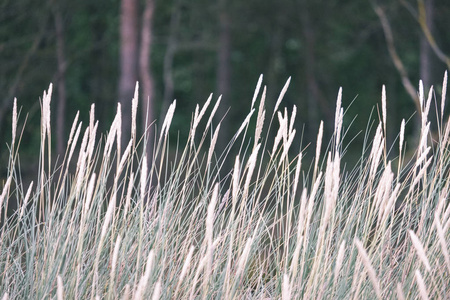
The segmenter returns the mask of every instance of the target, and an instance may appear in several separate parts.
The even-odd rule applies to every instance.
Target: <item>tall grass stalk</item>
[[[139,89],[137,84],[132,102],[131,140],[122,145],[122,120],[120,103],[109,131],[103,135],[97,134],[98,124],[95,120],[95,105],[90,108],[88,125],[84,126],[77,113],[69,134],[66,151],[57,166],[52,160],[51,143],[51,85],[42,98],[41,140],[38,172],[30,184],[21,178],[19,154],[21,135],[17,131],[20,114],[14,101],[9,161],[0,188],[0,213],[3,217],[0,240],[0,295],[5,299],[41,298],[72,299],[319,299],[323,298],[338,299],[448,299],[450,295],[450,257],[449,253],[450,207],[448,200],[450,167],[449,122],[445,119],[446,73],[436,119],[429,116],[435,90],[424,91],[423,84],[419,83],[421,130],[414,148],[406,140],[407,123],[404,118],[399,127],[398,145],[389,145],[385,135],[394,124],[388,122],[386,87],[382,87],[380,120],[376,128],[367,130],[364,148],[356,166],[350,169],[346,166],[346,134],[342,89],[338,92],[333,134],[327,144],[324,123],[320,122],[314,154],[297,145],[295,123],[298,107],[280,108],[291,79],[286,82],[278,99],[266,99],[266,89],[260,76],[246,116],[225,149],[217,150],[221,124],[213,120],[222,98],[212,105],[213,95],[194,111],[186,142],[172,145],[170,129],[176,110],[176,101],[170,105],[159,134],[155,137],[153,151],[147,151],[148,134],[138,137],[136,131]],[[276,100],[270,120],[265,123],[267,100]],[[17,210],[7,213],[8,203],[17,202]],[[437,128],[437,134],[431,135],[432,128]]]

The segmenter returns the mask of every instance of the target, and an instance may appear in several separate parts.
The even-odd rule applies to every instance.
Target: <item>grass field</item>
[[[355,168],[346,171],[343,119],[342,92],[338,94],[333,135],[330,141],[323,141],[323,123],[321,123],[314,148],[308,148],[310,160],[302,159],[306,152],[294,143],[296,108],[277,111],[290,81],[285,85],[273,110],[265,109],[265,89],[259,80],[249,113],[223,153],[215,150],[216,141],[220,138],[220,125],[212,121],[221,99],[214,103],[211,98],[194,112],[186,145],[170,142],[168,133],[177,103],[170,106],[162,127],[156,136],[151,158],[146,156],[145,141],[136,135],[137,95],[133,100],[133,115],[131,139],[126,148],[121,150],[122,122],[120,108],[108,132],[103,135],[98,133],[92,105],[89,124],[85,125],[74,118],[65,155],[56,166],[52,160],[50,112],[51,86],[42,99],[41,145],[38,174],[30,185],[24,186],[20,171],[17,103],[13,107],[12,142],[0,148],[10,153],[7,177],[1,184],[0,207],[4,220],[0,235],[0,298],[5,299],[347,299],[450,299],[449,229],[450,225],[449,187],[450,157],[449,147],[450,125],[444,117],[445,92],[447,84],[445,75],[441,100],[419,88],[422,111],[420,135],[413,149],[405,149],[405,122],[386,125],[386,100],[383,88],[380,119],[374,135],[367,134],[364,149]],[[437,135],[431,135],[428,117],[435,99],[438,103]],[[386,143],[386,126],[400,127],[399,133],[392,146]],[[7,216],[7,205],[17,201],[19,209]],[[278,130],[275,139],[269,139],[270,128]],[[255,130],[250,133],[249,124],[255,124]],[[237,155],[227,152],[232,146]],[[226,166],[233,166],[227,176]]]

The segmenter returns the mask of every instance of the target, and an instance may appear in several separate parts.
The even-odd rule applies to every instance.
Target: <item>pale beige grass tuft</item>
[[[155,254],[153,248],[149,253],[147,259],[147,261],[145,271],[143,275],[140,280],[134,296],[133,299],[140,300],[138,299],[143,299],[144,293],[147,287],[148,281],[149,281],[155,257]]]
[[[284,273],[283,278],[282,296],[282,300],[290,300],[291,298],[291,289],[289,281],[289,277],[288,274]]]
[[[376,132],[372,146],[371,152],[369,158],[371,162],[369,172],[369,176],[372,181],[375,176],[376,172],[381,159],[381,156],[383,152],[384,140],[381,121],[376,130]]]
[[[222,96],[219,96],[217,101],[216,102],[215,106],[214,106],[210,115],[206,124],[205,128],[209,128],[212,122],[216,112],[221,102]],[[206,129],[205,132],[206,134]]]
[[[412,241],[412,243],[417,252],[418,256],[424,265],[427,271],[431,271],[431,267],[422,244],[419,239],[416,235],[412,230],[408,230],[408,232]]]
[[[33,181],[31,181],[31,182],[25,196],[20,212],[19,219],[21,219],[27,206],[29,198],[31,194],[33,185]]]
[[[208,206],[207,210],[207,214],[205,224],[206,228],[205,237],[207,247],[206,260],[206,273],[204,277],[204,290],[206,293],[208,284],[209,278],[212,272],[212,267],[214,250],[213,241],[214,225],[214,221],[215,209],[218,197],[219,189],[219,183],[216,183],[214,189],[210,204]]]
[[[318,165],[320,157],[322,141],[323,137],[323,121],[320,122],[319,130],[317,138],[316,147],[315,158],[314,165],[314,169],[313,180],[315,180],[317,173],[318,169]]]
[[[184,279],[186,275],[192,259],[194,253],[195,247],[192,245],[191,245],[187,256],[184,263],[180,274],[178,279],[178,283],[176,288],[175,290],[174,297],[176,297],[182,284]]]
[[[116,240],[113,253],[111,265],[110,280],[110,290],[111,290],[116,286],[115,281],[115,276],[120,247],[121,242],[121,238],[120,234],[119,234]],[[111,294],[110,297],[112,296]]]
[[[196,106],[193,123],[191,130],[190,137],[191,148],[192,148],[194,141],[196,129],[202,118],[206,110],[210,103],[212,98],[212,94],[211,93],[206,102],[203,106],[200,112],[199,111],[199,105],[197,104]]]
[[[405,126],[405,119],[402,119],[400,130],[399,146],[399,150],[400,156],[402,153],[404,140]]]
[[[448,78],[447,69],[444,74],[443,84],[442,85],[441,102],[441,120],[443,120],[444,111],[445,105],[445,101],[447,89],[447,82]]]
[[[161,292],[161,285],[162,287],[161,279],[159,279],[155,285],[152,297],[152,300],[158,300],[160,298]]]
[[[124,210],[123,219],[126,220],[130,206],[131,202],[131,198],[134,185],[134,174],[135,173],[131,172],[127,189],[125,205]]]
[[[14,98],[13,108],[12,119],[12,146],[14,145],[16,136],[17,126],[17,98]]]
[[[117,152],[117,156],[120,157],[121,155],[122,136],[122,116],[121,103],[119,102],[117,106],[117,121],[116,140]]]
[[[340,269],[341,269],[344,257],[345,251],[345,245],[346,241],[344,240],[343,239],[339,248],[336,260],[336,263],[334,273],[334,280],[333,285],[335,285],[336,286],[338,278],[339,278]]]
[[[440,223],[439,219],[437,214],[435,214],[435,222],[436,230],[438,235],[439,243],[441,247],[442,252],[449,272],[450,274],[450,258],[444,233],[442,226]]]
[[[242,204],[244,204],[245,200],[246,199],[247,199],[249,189],[253,173],[254,170],[257,162],[257,159],[259,151],[261,144],[258,144],[254,149],[251,154],[248,161],[247,166],[247,174],[244,186],[244,191]]]
[[[283,99],[286,92],[289,86],[291,79],[291,77],[289,77],[284,86],[279,96],[275,105],[273,114],[275,114],[278,110],[278,108],[280,104]]]
[[[253,108],[254,104],[256,100],[257,96],[259,93],[262,83],[263,78],[263,74],[262,73],[259,77],[256,88],[255,89],[254,94],[252,98],[251,108]]]
[[[240,257],[238,261],[237,268],[235,276],[236,279],[240,278],[244,270],[245,266],[247,262],[248,257],[250,253],[251,247],[253,243],[253,237],[252,237],[247,240],[247,241]]]
[[[2,194],[0,196],[0,213],[2,209],[3,202],[9,192],[10,185],[13,177],[9,176],[3,188]]]
[[[57,299],[59,300],[63,300],[64,298],[64,289],[62,279],[60,275],[58,275],[57,278]]]
[[[126,284],[124,290],[121,300],[128,300],[130,296],[130,285],[128,284]]]
[[[134,142],[136,139],[136,134],[137,112],[138,102],[139,88],[139,84],[140,83],[136,82],[135,90],[133,99],[132,100],[132,119],[131,134],[131,138]],[[149,121],[151,120],[147,120],[145,121]]]
[[[401,283],[398,283],[396,289],[397,296],[398,300],[405,300],[405,298],[402,287]]]
[[[207,163],[208,165],[211,164],[211,159],[213,155],[214,151],[218,136],[220,130],[220,126],[221,124],[219,123],[213,135],[210,146],[208,152],[208,156]]]
[[[422,276],[419,270],[416,270],[415,272],[415,276],[417,284],[419,288],[419,291],[420,295],[423,300],[428,300],[428,293]]]
[[[359,239],[355,238],[355,244],[358,250],[358,252],[362,259],[362,261],[368,273],[369,277],[370,280],[373,286],[378,299],[382,299],[381,292],[381,291],[378,278],[377,278],[375,270],[372,265],[369,258],[367,253],[363,246],[363,245]]]
[[[147,159],[147,155],[144,155],[142,162],[141,168],[140,179],[140,195],[141,201],[144,201],[146,193],[148,169]]]
[[[176,100],[174,100],[170,106],[169,105],[168,111],[166,114],[163,124],[161,128],[160,139],[162,139],[163,135],[166,136],[167,136],[174,113],[176,106]]]
[[[283,136],[283,135],[287,135],[287,120],[284,119],[281,115],[281,113],[278,113],[278,118],[280,126],[277,132],[277,134],[275,138],[274,143],[271,154],[272,158],[275,154],[275,152]]]
[[[386,132],[387,128],[386,117],[387,119],[386,104],[386,88],[384,84],[382,86],[382,115],[384,127],[384,131]]]
[[[266,86],[264,86],[262,94],[258,111],[257,120],[255,131],[255,138],[254,145],[256,146],[257,142],[258,143],[261,136],[262,131],[264,123],[265,118],[265,114],[266,112],[264,108],[266,93]]]
[[[340,87],[337,100],[335,116],[335,125],[334,129],[335,139],[334,145],[335,143],[335,151],[337,152],[340,145],[341,133],[342,129],[344,112],[342,106],[342,87]]]

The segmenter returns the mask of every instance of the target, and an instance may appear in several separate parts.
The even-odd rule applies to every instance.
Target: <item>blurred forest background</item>
[[[444,71],[449,67],[450,41],[450,2],[446,0],[393,0],[387,1],[329,0],[85,0],[0,0],[0,164],[6,167],[9,154],[4,144],[10,143],[11,112],[14,97],[18,98],[22,122],[28,117],[21,144],[22,168],[36,164],[39,145],[40,100],[43,91],[53,82],[52,115],[54,154],[63,154],[71,125],[78,109],[81,119],[87,122],[91,103],[96,103],[96,117],[99,121],[99,133],[108,130],[117,107],[117,102],[121,102],[125,122],[130,122],[131,102],[136,81],[140,82],[140,112],[148,108],[149,115],[141,114],[140,119],[156,119],[157,127],[169,104],[177,98],[177,108],[171,131],[174,137],[185,139],[195,105],[204,103],[212,91],[214,100],[223,93],[221,108],[215,124],[227,113],[221,128],[221,141],[226,142],[249,111],[251,100],[259,75],[264,73],[264,82],[267,86],[267,107],[271,110],[287,78],[293,76],[283,104],[291,111],[294,103],[298,108],[297,124],[303,146],[315,142],[320,120],[325,120],[325,136],[330,136],[333,124],[335,103],[339,87],[343,86],[343,104],[347,109],[344,126],[350,127],[345,144],[357,136],[351,144],[357,152],[364,139],[364,132],[370,121],[378,118],[375,105],[380,102],[382,85],[386,83],[388,104],[388,141],[393,142],[397,136],[402,118],[408,119],[416,110],[418,80],[423,79],[427,90],[433,83],[439,100]],[[414,135],[414,118],[406,125],[409,136]]]

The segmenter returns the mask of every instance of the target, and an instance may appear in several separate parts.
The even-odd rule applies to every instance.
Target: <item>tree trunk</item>
[[[437,57],[440,60],[448,66],[446,67],[450,69],[450,57],[444,53],[438,45],[436,41],[432,32],[433,28],[428,25],[432,25],[433,13],[433,9],[434,5],[433,1],[417,0],[418,10],[418,21],[422,30],[423,35],[425,36],[430,46]]]
[[[64,155],[66,142],[65,144],[65,131],[66,109],[67,100],[66,91],[66,82],[65,77],[67,64],[65,54],[64,32],[64,28],[62,14],[60,5],[58,5],[54,12],[54,21],[56,32],[56,43],[57,65],[57,90],[58,94],[57,105],[56,128],[56,148],[58,155]]]
[[[282,28],[278,25],[275,26],[270,33],[269,44],[269,56],[267,64],[267,68],[265,71],[265,78],[267,81],[267,85],[268,87],[266,97],[267,101],[275,101],[278,97],[280,90],[278,90],[280,80],[282,80],[282,85],[283,87],[285,78],[281,79],[280,65],[283,63],[283,55],[282,51],[283,43],[283,32]],[[274,105],[274,103],[271,104]]]
[[[151,70],[150,62],[150,58],[152,42],[152,24],[154,8],[154,0],[146,0],[142,23],[141,36],[141,42],[139,64],[140,77],[143,93],[143,97],[142,122],[145,135],[148,137],[147,149],[148,161],[151,161],[152,145],[152,141],[153,141],[149,126],[153,122],[154,114],[154,82]]]
[[[319,92],[315,72],[315,37],[314,28],[311,23],[309,16],[307,4],[303,1],[300,1],[300,18],[302,25],[302,30],[306,45],[305,62],[305,73],[307,80],[307,92],[308,124],[311,129],[306,132],[311,132],[307,138],[311,141],[314,141],[316,129],[312,130],[312,126],[319,126],[319,115],[317,102],[319,98]]]
[[[119,100],[122,105],[122,148],[124,148],[128,143],[131,136],[131,103],[137,78],[138,42],[138,28],[137,24],[138,16],[138,2],[135,0],[122,0],[121,3],[120,28],[120,64],[119,95]]]
[[[231,50],[230,37],[230,26],[227,3],[227,0],[220,0],[219,5],[219,32],[218,57],[217,76],[216,74],[217,82],[217,87],[218,93],[222,95],[221,104],[219,108],[219,113],[218,117],[221,118],[225,115],[230,105],[229,101],[230,85],[230,54]],[[219,139],[218,146],[219,151],[224,150],[230,139],[230,131],[229,118],[226,118],[221,125],[221,138]]]
[[[393,63],[401,78],[404,88],[411,98],[415,106],[418,113],[414,120],[414,136],[419,136],[421,125],[420,116],[421,108],[419,99],[417,95],[416,89],[413,84],[412,84],[405,67],[396,50],[391,26],[383,8],[375,2],[372,3],[373,8],[379,19],[382,27],[385,38],[388,51]]]
[[[432,65],[433,59],[433,51],[429,43],[427,38],[422,31],[420,38],[420,78],[422,81],[424,86],[425,96],[428,95],[428,91],[433,83],[433,69]],[[428,0],[424,1],[426,24],[429,33],[433,36],[434,29],[433,26],[433,12],[434,0]],[[431,122],[431,124],[437,124],[436,114],[432,113],[429,113],[428,118]],[[433,132],[438,129],[433,127],[431,129]]]
[[[25,72],[33,63],[30,62],[38,49],[40,44],[45,36],[45,26],[43,25],[39,27],[39,32],[36,34],[32,44],[21,61],[14,76],[13,80],[9,87],[8,91],[5,97],[1,97],[3,98],[0,103],[0,133],[2,133],[6,115],[12,108],[14,96],[16,95],[17,89],[20,83]],[[47,20],[46,18],[42,20],[42,24],[46,24]]]
[[[163,75],[164,87],[163,102],[161,108],[161,116],[159,122],[160,129],[164,120],[165,115],[174,96],[173,64],[174,57],[177,47],[177,39],[178,29],[180,21],[180,1],[178,0],[174,4],[173,11],[171,15],[169,36],[163,64]]]
[[[299,0],[300,15],[300,19],[302,26],[302,31],[305,43],[305,53],[304,57],[305,65],[305,74],[307,82],[307,94],[308,124],[311,130],[307,130],[310,134],[306,137],[311,141],[315,141],[321,115],[327,119],[334,119],[334,112],[326,98],[319,88],[316,72],[317,65],[316,64],[316,38],[315,27],[309,14],[310,9],[306,0]],[[333,122],[327,122],[328,130],[333,131]]]
[[[426,37],[422,32],[420,39],[420,77],[422,80],[426,91],[429,89],[432,83],[432,50]],[[431,34],[433,34],[433,12],[434,0],[428,0],[424,2],[426,14],[426,24]]]

